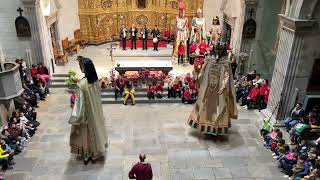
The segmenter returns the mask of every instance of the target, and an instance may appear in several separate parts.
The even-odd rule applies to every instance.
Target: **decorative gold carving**
[[[177,9],[178,7],[178,2],[174,1],[171,1],[170,4],[172,9]]]
[[[78,0],[79,4],[79,12],[81,36],[91,44],[101,44],[110,41],[114,38],[119,38],[119,30],[121,25],[123,24],[128,28],[134,23],[139,30],[143,27],[144,24],[147,24],[147,28],[151,30],[157,24],[161,32],[164,32],[165,28],[168,28],[174,35],[176,31],[176,18],[178,15],[178,0],[146,0],[146,6],[143,10],[138,8],[138,0]],[[203,0],[185,0],[186,6],[187,6],[186,17],[188,17],[189,22],[191,22],[192,18],[196,13],[197,8],[202,8]]]
[[[138,17],[137,15],[136,21],[138,25],[142,26],[148,23],[148,17],[144,15],[139,15]]]
[[[102,0],[101,3],[102,8],[105,9],[111,8],[113,4],[113,0]]]

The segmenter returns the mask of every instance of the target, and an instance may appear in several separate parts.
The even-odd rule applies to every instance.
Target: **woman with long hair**
[[[85,77],[78,82],[79,90],[78,88],[74,106],[69,122],[72,126],[70,138],[71,153],[76,154],[82,157],[86,166],[91,160],[93,164],[98,158],[104,158],[106,152],[107,144],[107,139],[105,123],[102,106],[101,99],[101,90],[98,79],[96,71],[93,63],[90,59],[79,56],[78,59],[81,71],[85,74]]]

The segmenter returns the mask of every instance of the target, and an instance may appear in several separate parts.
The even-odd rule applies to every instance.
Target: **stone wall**
[[[60,8],[59,7],[58,18],[58,27],[59,39],[62,40],[68,37],[69,39],[70,40],[74,38],[74,32],[76,29],[80,29],[80,24],[78,12],[78,0],[59,0]]]
[[[255,69],[261,74],[263,78],[271,80],[275,62],[276,54],[275,44],[278,36],[277,31],[278,31],[279,19],[278,14],[280,14],[282,3],[280,0],[260,0],[258,4],[257,10],[256,21],[257,25],[256,36],[252,43],[251,49],[252,51],[250,59],[250,69]]]
[[[20,0],[1,0],[0,13],[0,43],[2,47],[4,55],[5,55],[6,61],[11,61],[11,62],[18,58],[22,58],[26,59],[26,49],[30,49],[30,38],[18,38],[16,33],[15,26],[15,20],[19,15],[20,14],[16,11],[19,7],[23,8],[23,6]]]

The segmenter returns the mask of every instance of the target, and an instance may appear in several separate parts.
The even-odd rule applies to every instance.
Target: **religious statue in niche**
[[[20,8],[17,10],[20,14],[20,16],[16,18],[15,23],[16,30],[18,38],[19,37],[31,37],[31,32],[30,25],[27,19],[24,17],[22,15],[23,10]]]
[[[256,30],[256,23],[254,19],[252,18],[254,11],[252,8],[249,12],[249,14],[250,18],[245,22],[243,29],[243,37],[246,38],[255,38]]]
[[[143,9],[146,8],[147,4],[146,6],[146,0],[137,0],[137,6],[139,9]]]

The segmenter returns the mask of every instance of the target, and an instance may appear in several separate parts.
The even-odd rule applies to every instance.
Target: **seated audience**
[[[262,83],[260,88],[259,91],[258,100],[257,98],[258,104],[257,102],[259,111],[266,108],[267,104],[265,102],[265,97],[267,93],[268,90],[269,92],[269,89],[268,80],[262,80]]]
[[[118,97],[119,94],[121,97],[124,89],[124,81],[121,77],[120,74],[114,82],[115,99],[116,101]]]
[[[148,84],[147,96],[149,100],[153,99],[154,101],[155,97],[155,93],[154,95],[155,89],[155,87],[154,86],[150,84],[149,86]]]
[[[163,92],[163,88],[161,84],[159,83],[158,82],[155,88],[155,90],[157,98],[161,99],[162,97]]]
[[[263,118],[263,123],[262,127],[260,131],[260,134],[264,139],[266,135],[271,132],[271,131],[273,127],[272,128],[272,123],[270,122],[270,118],[265,118],[264,120]]]
[[[178,97],[181,98],[181,83],[179,79],[179,77],[176,77],[175,81],[174,79],[174,84],[172,86],[174,93],[173,92],[173,97],[176,98],[177,93],[178,95]]]
[[[303,177],[308,175],[310,170],[310,161],[308,159],[307,155],[302,155],[298,157],[298,161],[297,162],[292,169],[292,174],[291,178],[295,180],[297,180],[303,178]]]
[[[296,144],[297,142],[297,138],[301,136],[301,135],[304,131],[306,129],[310,127],[309,124],[309,119],[307,118],[301,118],[303,119],[302,122],[297,123],[291,131],[290,133],[291,141],[292,144]]]
[[[135,105],[135,90],[131,83],[128,81],[127,80],[125,86],[124,90],[125,96],[124,101],[124,105],[127,105],[127,102],[129,98],[131,99],[132,103],[132,105]]]
[[[175,91],[171,82],[169,82],[168,85],[167,89],[168,93],[168,98],[174,97],[175,95],[174,96],[175,92]]]
[[[243,105],[249,109],[250,109],[254,108],[254,104],[256,104],[260,88],[260,84],[256,84],[255,86],[250,92],[247,97],[247,98],[242,100],[242,105]]]
[[[37,65],[33,64],[32,67],[31,72],[31,76],[32,78],[36,78],[36,76],[38,73],[38,69]]]
[[[185,103],[192,104],[196,101],[195,100],[192,95],[192,90],[188,87],[186,91],[184,93],[182,99],[182,103]]]
[[[251,71],[250,73],[248,73],[246,77],[247,81],[253,81],[256,77],[256,70]]]
[[[263,78],[262,80],[260,74],[256,74],[255,79],[253,79],[253,83],[254,85],[257,84],[262,84]]]
[[[288,132],[291,128],[292,127],[298,123],[300,119],[304,116],[304,110],[302,109],[302,105],[301,103],[297,103],[296,105],[291,112],[289,116],[285,119],[284,123],[287,130]]]
[[[11,165],[14,165],[14,163],[12,162],[14,154],[14,151],[9,151],[9,152],[2,149],[2,143],[4,143],[3,139],[2,141],[1,139],[0,155],[0,165],[2,166],[2,170],[12,169]]]

